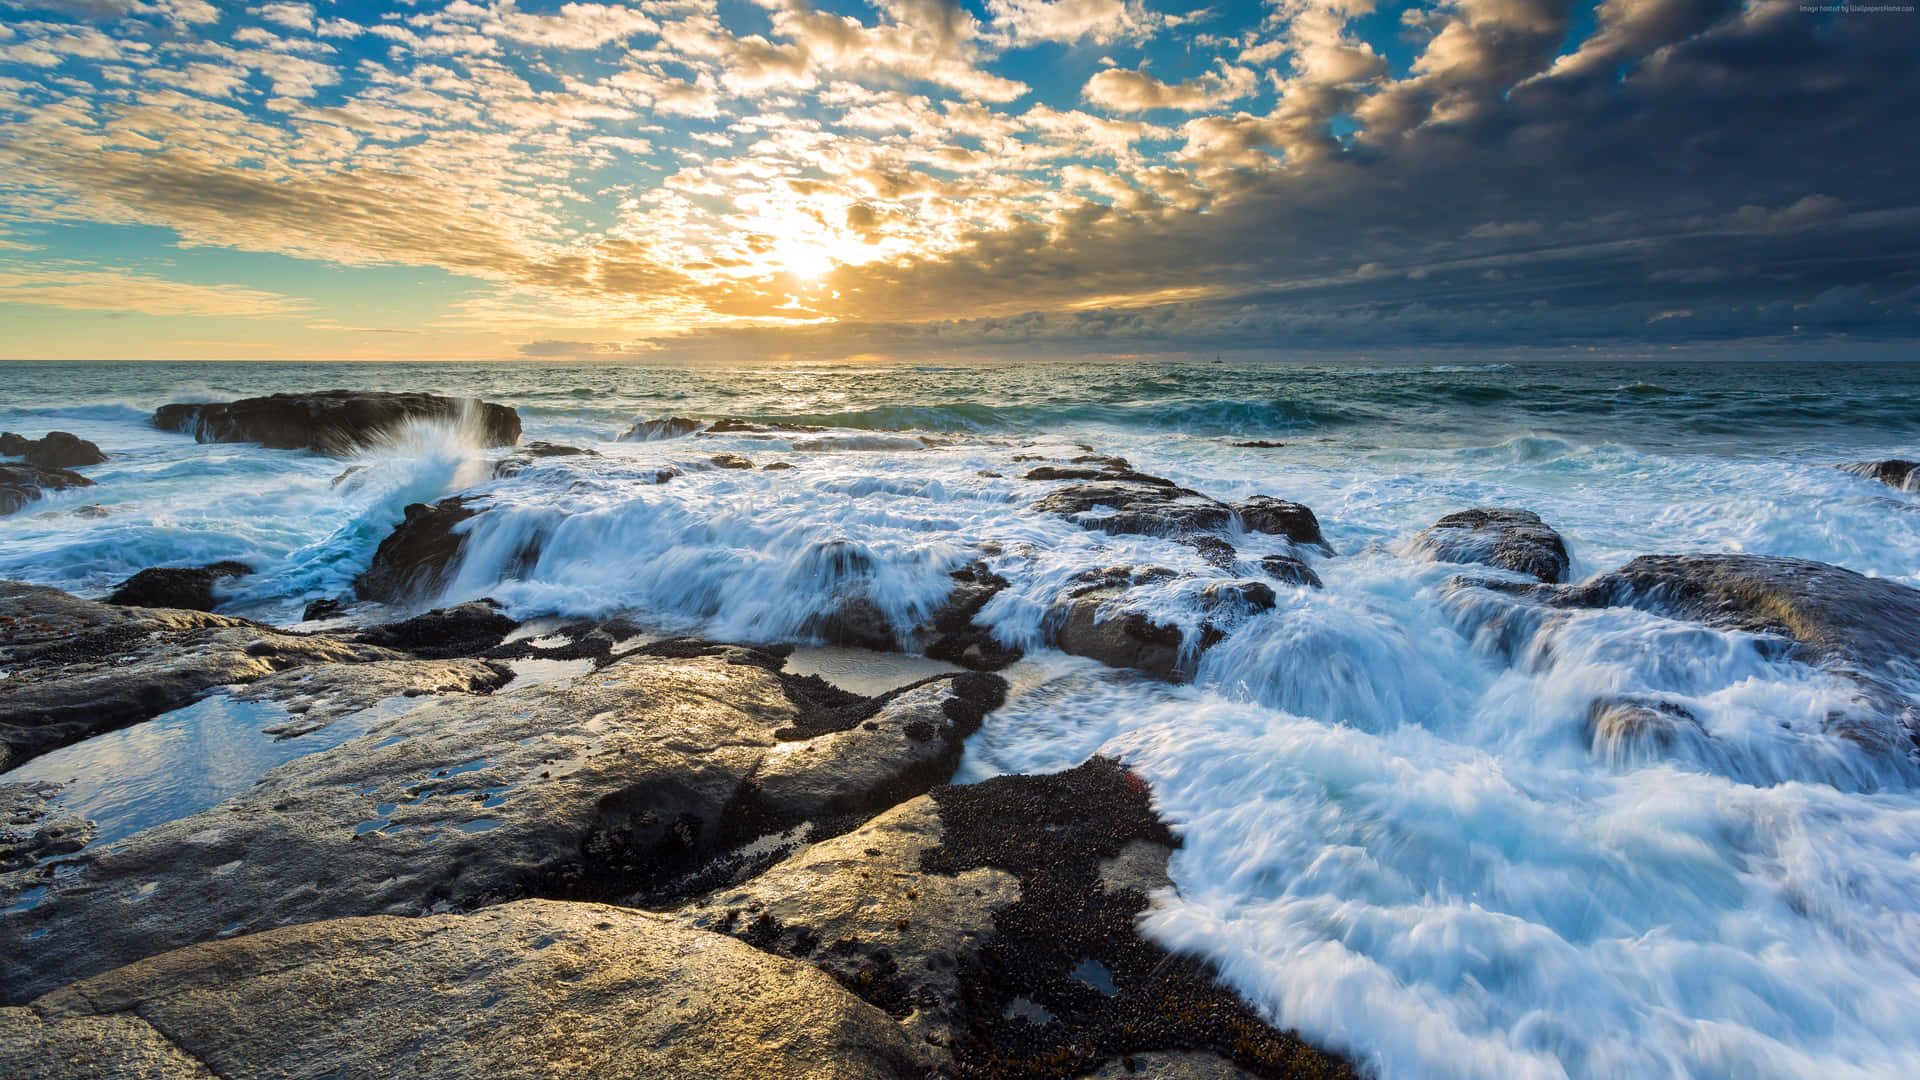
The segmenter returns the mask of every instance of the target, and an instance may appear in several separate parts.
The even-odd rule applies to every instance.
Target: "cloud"
[[[987,0],[987,8],[1008,44],[1020,46],[1046,42],[1073,44],[1084,41],[1103,46],[1119,41],[1142,41],[1163,28],[1179,24],[1182,20],[1149,10],[1138,0]]]
[[[285,315],[303,311],[304,303],[276,293],[232,285],[196,285],[118,269],[69,267],[48,267],[0,272],[0,303],[30,304],[72,310],[124,312],[164,316],[227,317],[259,318]]]
[[[1255,72],[1247,68],[1226,66],[1216,73],[1209,73],[1172,86],[1142,71],[1113,68],[1095,73],[1084,87],[1082,97],[1094,105],[1120,112],[1138,112],[1166,109],[1194,112],[1209,109],[1250,96],[1259,90],[1259,80]]]

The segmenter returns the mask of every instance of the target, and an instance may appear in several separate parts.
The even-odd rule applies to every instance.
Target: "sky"
[[[0,359],[838,359],[1544,349],[1602,354],[1755,348],[1811,355],[1847,345],[1920,355],[1920,23],[1910,0],[1812,8],[1791,0],[1456,0],[1433,4],[1347,0],[645,0],[626,4],[488,0],[0,0]]]

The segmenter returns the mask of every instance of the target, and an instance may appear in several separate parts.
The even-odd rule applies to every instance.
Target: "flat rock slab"
[[[1570,570],[1570,561],[1563,538],[1532,511],[1505,509],[1475,509],[1445,516],[1432,526],[1415,535],[1408,545],[1411,553],[1439,562],[1481,564],[1528,575],[1548,584],[1566,581]]]
[[[152,421],[157,428],[191,434],[201,443],[250,442],[276,449],[302,449],[340,455],[377,442],[404,422],[415,420],[458,422],[471,425],[482,446],[509,446],[518,442],[522,426],[516,410],[497,404],[428,394],[337,390],[308,393],[285,393],[224,403],[167,404],[156,411]]]
[[[962,723],[909,732],[923,710],[954,711],[922,694],[856,728],[842,762],[804,753],[805,742],[784,745],[780,732],[810,730],[812,703],[791,693],[774,657],[745,649],[669,642],[671,655],[631,654],[596,672],[515,693],[429,698],[338,746],[297,759],[268,773],[252,789],[204,812],[161,825],[97,852],[82,851],[59,874],[0,878],[0,950],[0,999],[9,1002],[177,946],[314,919],[370,914],[416,915],[437,907],[468,908],[518,896],[610,897],[665,880],[758,830],[870,806],[866,797],[905,798],[945,779],[957,755]],[[315,709],[322,707],[333,672],[314,672]]]
[[[175,951],[47,993],[26,1007],[0,1009],[0,1055],[12,1076],[33,1077],[398,1077],[507,1080],[569,1076],[671,1080],[719,1077],[792,1077],[813,1080],[880,1080],[919,1075],[925,1060],[890,1019],[809,967],[656,915],[599,905],[526,900],[462,916],[352,918],[310,923]]]
[[[0,671],[8,676],[0,682],[0,770],[99,732],[144,720],[187,704],[219,686],[248,682],[304,664],[406,659],[406,655],[374,646],[284,632],[247,620],[194,611],[119,606],[84,600],[53,588],[0,581]]]

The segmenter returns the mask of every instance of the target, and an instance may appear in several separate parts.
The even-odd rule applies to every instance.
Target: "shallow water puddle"
[[[397,700],[342,717],[328,726],[293,737],[276,738],[262,730],[286,723],[290,715],[277,704],[237,699],[221,693],[145,722],[109,732],[41,756],[0,776],[0,783],[45,781],[65,785],[53,804],[60,810],[96,822],[97,830],[90,848],[112,843],[151,827],[197,813],[249,788],[268,771],[296,758],[335,747],[418,703]]]
[[[789,658],[783,670],[794,675],[817,675],[840,689],[865,696],[878,695],[929,677],[963,671],[960,667],[924,657],[837,646],[809,646],[797,648]]]

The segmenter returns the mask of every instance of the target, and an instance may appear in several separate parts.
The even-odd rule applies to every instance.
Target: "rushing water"
[[[97,441],[114,459],[87,472],[98,482],[0,520],[0,575],[96,594],[140,567],[237,559],[254,565],[224,609],[290,624],[308,600],[343,595],[407,504],[473,488],[488,499],[442,600],[494,596],[520,616],[627,613],[650,630],[760,641],[802,640],[854,581],[899,626],[915,625],[946,595],[950,571],[982,556],[1011,583],[980,616],[1008,644],[1038,645],[1043,611],[1076,572],[1119,563],[1167,566],[1187,575],[1141,591],[1136,601],[1158,620],[1198,627],[1197,588],[1230,574],[1172,540],[1096,533],[1027,509],[1052,485],[1018,480],[1026,456],[1072,457],[1088,446],[1222,499],[1267,493],[1313,506],[1337,555],[1312,559],[1325,590],[1282,587],[1275,610],[1244,618],[1203,658],[1193,685],[1171,687],[1040,648],[1009,672],[1016,692],[971,743],[961,776],[1065,768],[1098,751],[1125,758],[1145,775],[1186,841],[1147,925],[1163,942],[1205,954],[1279,1021],[1355,1056],[1383,1077],[1920,1076],[1920,795],[1912,762],[1880,758],[1821,730],[1851,689],[1744,636],[1621,609],[1578,613],[1499,646],[1441,586],[1459,569],[1405,557],[1406,538],[1444,514],[1476,505],[1532,508],[1567,537],[1577,580],[1644,554],[1736,551],[1805,557],[1920,585],[1920,497],[1832,469],[1833,463],[1913,454],[1920,439],[1920,365],[1453,364],[776,366],[742,370],[579,365],[7,365],[0,389],[0,427],[33,435],[60,428]],[[157,404],[339,386],[472,395],[518,407],[530,438],[595,447],[605,458],[550,457],[505,480],[458,429],[419,427],[351,460],[198,443],[145,424]],[[1681,703],[1713,738],[1662,757],[1621,756],[1591,744],[1584,718],[1593,699],[1628,692]],[[821,433],[614,442],[632,421],[672,415],[774,420],[828,427]],[[785,471],[715,469],[707,460],[722,451],[795,466]],[[1283,539],[1236,536],[1243,559],[1288,550]]]

